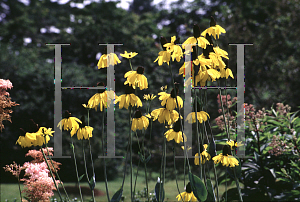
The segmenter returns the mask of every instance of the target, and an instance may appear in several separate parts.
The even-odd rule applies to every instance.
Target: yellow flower
[[[74,128],[72,129],[70,135],[71,133],[71,137],[73,137],[73,135],[77,133],[77,139],[80,140],[84,138],[84,139],[88,139],[92,137],[92,135],[93,127],[87,126],[86,127],[85,120],[84,116],[82,116],[81,119],[81,123],[79,124],[79,128]]]
[[[207,117],[210,118],[209,114],[208,113],[204,111],[200,111],[200,106],[198,106],[197,109],[198,113],[197,111],[197,119],[201,124],[203,121],[207,121]],[[188,123],[195,123],[196,121],[195,112],[190,112],[192,113],[189,113],[185,121],[188,121]]]
[[[16,144],[19,144],[22,148],[27,147],[31,147],[32,145],[32,143],[30,139],[25,136],[19,136],[18,141],[17,139]]]
[[[193,29],[194,35],[193,37],[189,37],[182,45],[182,49],[183,47],[185,50],[185,45],[188,44],[192,44],[192,46],[195,46],[197,42],[198,44],[198,46],[204,49],[206,49],[206,45],[209,45],[210,44],[208,40],[205,38],[200,36],[200,29],[198,25],[194,25]]]
[[[45,144],[45,138],[47,144],[50,139],[49,135],[50,136],[54,136],[51,134],[55,132],[51,130],[53,129],[52,128],[48,128],[48,129],[44,127],[40,127],[38,131],[34,133],[26,133],[25,136],[20,136],[17,141],[16,144],[18,143],[20,146],[24,147],[39,146],[43,146],[41,145]],[[22,128],[21,130],[24,132],[25,132]]]
[[[187,151],[188,151],[193,148],[189,147],[188,146]],[[182,146],[181,147],[184,151],[184,146]]]
[[[126,58],[129,59],[130,59],[136,56],[138,53],[134,52],[127,53],[127,52],[126,50],[124,54],[120,54],[121,56]]]
[[[144,68],[140,66],[139,66],[136,71],[131,71],[127,72],[124,76],[124,78],[127,78],[127,81],[124,82],[124,85],[128,84],[134,88],[135,90],[136,86],[140,88],[140,90],[146,89],[148,88],[148,84],[147,79],[143,74],[144,72]]]
[[[218,155],[212,158],[212,159],[216,165],[217,164],[220,162],[223,164],[221,165],[228,167],[228,166],[233,167],[238,166],[239,164],[239,162],[234,156],[230,155],[231,153],[230,147],[227,145],[226,144],[223,148],[223,153],[221,153]]]
[[[185,189],[186,191],[179,194],[178,194],[176,198],[179,200],[177,201],[181,201],[183,200],[185,202],[194,201],[198,201],[196,197],[194,195],[191,187],[190,182],[186,185],[186,189]]]
[[[117,98],[116,97],[115,103],[118,103],[119,101],[119,107],[121,110],[124,106],[127,110],[130,105],[133,106],[141,107],[142,105],[142,103],[139,97],[134,94],[134,90],[131,86],[127,85],[125,87],[125,94],[122,95]]]
[[[207,32],[210,35],[208,36],[213,35],[216,40],[216,36],[217,34],[219,40],[219,35],[222,33],[226,33],[225,29],[218,25],[216,25],[216,23],[214,19],[212,18],[214,17],[211,17],[210,28],[208,28],[200,34],[203,36],[205,36]]]
[[[51,134],[55,132],[51,130],[53,129],[52,128],[48,128],[48,129],[45,127],[40,127],[38,131],[36,133],[36,140],[32,141],[33,146],[42,146],[43,144],[47,144],[49,142],[50,138],[49,136],[54,136]],[[45,141],[46,138],[46,143]]]
[[[79,128],[79,124],[77,123],[82,123],[79,119],[75,117],[71,117],[71,113],[69,113],[66,109],[65,114],[65,118],[60,121],[57,126],[58,127],[59,127],[61,131],[63,126],[64,131],[65,130],[71,130],[73,128],[77,130]]]
[[[167,139],[167,141],[170,141],[174,139],[175,142],[178,143],[183,142],[183,134],[184,136],[184,140],[186,143],[187,139],[187,138],[185,134],[183,132],[182,134],[180,121],[179,118],[175,123],[173,128],[169,130],[164,134]]]
[[[144,94],[143,98],[146,100],[150,100],[151,101],[155,99],[156,97],[156,95],[152,94]]]
[[[167,51],[161,51],[160,50],[159,55],[155,61],[154,62],[158,61],[159,66],[161,66],[165,61],[169,66],[170,56],[171,58],[171,53]]]
[[[232,71],[228,68],[227,67],[225,71],[225,69],[221,69],[220,71],[221,75],[221,79],[222,78],[226,77],[227,80],[229,76],[232,77],[233,80],[234,78]]]
[[[158,108],[160,109],[156,109],[151,112],[151,116],[153,117],[153,121],[155,121],[157,118],[160,123],[164,123],[167,122],[169,126],[170,125],[176,122],[179,117],[179,115],[177,111],[173,110],[171,111],[165,108]]]
[[[97,65],[98,67],[98,69],[103,68],[105,68],[110,65],[116,65],[121,62],[115,53],[112,53],[108,55],[107,54],[103,54],[100,58]]]
[[[178,93],[178,89],[175,95],[175,92],[173,88],[170,94],[169,94],[165,92],[161,92],[157,94],[160,95],[159,100],[162,100],[161,105],[164,106],[166,105],[166,108],[171,111],[175,109],[175,106],[177,109],[179,104],[179,109],[181,109],[183,106],[183,99],[182,101],[181,97],[177,96]],[[177,102],[176,100],[177,97]],[[178,106],[177,104],[178,101]]]
[[[203,147],[204,151],[201,152],[201,158],[202,156],[201,161],[202,162],[200,163],[205,164],[205,162],[210,160],[211,156],[210,155],[207,151],[207,149],[208,145],[206,144],[204,144]],[[195,158],[199,156],[199,153],[196,153],[195,156],[194,163],[195,165],[199,165],[199,158]]]
[[[236,140],[232,141],[234,140],[229,140],[225,142],[231,147],[231,150],[233,150],[233,147],[238,147],[243,146],[242,142],[238,142],[240,143],[236,142]]]
[[[180,42],[179,41],[180,38],[179,37],[176,41],[176,36],[172,36],[174,37],[171,37],[171,43],[167,43],[162,46],[167,48],[166,49],[166,50],[171,53],[172,53],[172,60],[173,62],[176,57],[176,60],[178,63],[183,56],[183,53],[181,47],[179,45],[175,45]]]
[[[93,108],[97,111],[99,105],[100,107],[100,111],[103,111],[103,107],[108,108],[106,107],[110,107],[111,100],[115,99],[115,97],[117,98],[114,93],[114,91],[107,91],[104,89],[98,89],[98,93],[97,93],[90,98],[88,102],[88,105],[83,104],[84,107],[87,108]],[[96,85],[98,86],[104,86],[104,84],[105,83],[101,82]]]
[[[147,129],[148,125],[149,127],[149,122],[148,117],[147,119],[144,115],[143,117],[140,110],[137,110],[135,113],[135,119],[134,117],[132,121],[132,125],[131,129],[134,131],[138,130],[137,129],[141,130],[143,129]]]

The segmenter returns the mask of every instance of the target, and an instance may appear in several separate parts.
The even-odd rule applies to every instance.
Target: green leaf
[[[155,196],[157,201],[160,202],[160,201],[162,202],[164,201],[165,193],[163,185],[163,182],[157,182],[155,188]],[[162,190],[162,195],[160,191],[160,188],[161,190],[162,188],[161,192]],[[160,193],[161,195],[160,197]],[[162,200],[159,200],[160,199]]]
[[[207,179],[207,187],[208,195],[206,201],[211,201],[215,202],[215,197],[213,196],[215,196],[212,183],[211,183],[210,179]]]
[[[151,154],[149,154],[149,155],[145,161],[145,163],[148,163],[151,158]]]
[[[123,190],[122,185],[116,193],[115,193],[111,199],[111,202],[119,202],[122,196]]]
[[[91,190],[94,190],[96,182],[95,181],[95,176],[91,177],[91,178],[89,182],[89,185]]]
[[[200,178],[194,175],[190,172],[189,173],[189,178],[192,190],[196,198],[200,201],[205,201],[207,198],[207,193],[208,195],[206,188],[204,184]]]
[[[277,121],[273,120],[268,120],[267,122],[277,126],[281,126],[284,127],[284,124],[281,123]]]
[[[211,158],[215,157],[216,155],[216,146],[214,141],[211,141],[209,145],[208,152],[211,156]]]
[[[138,152],[139,157],[141,162],[144,163],[145,162],[145,158],[144,157],[141,153],[142,152]]]
[[[290,119],[290,123],[293,123],[295,119],[299,118],[298,117],[294,118],[300,110],[297,111],[293,113],[295,114],[292,115]]]
[[[78,180],[79,181],[81,181],[85,174],[84,174],[80,176]]]

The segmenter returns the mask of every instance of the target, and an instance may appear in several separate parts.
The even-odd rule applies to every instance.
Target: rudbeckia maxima
[[[171,37],[171,43],[167,43],[163,45],[165,47],[168,52],[172,53],[171,58],[172,56],[172,60],[173,62],[176,57],[176,61],[179,62],[180,62],[181,58],[183,57],[183,53],[181,47],[179,45],[175,45],[179,43],[180,38],[179,36],[176,40],[176,36],[172,36],[174,37]]]
[[[211,17],[210,27],[206,29],[206,30],[201,33],[202,36],[205,36],[206,34],[213,35],[213,36],[216,40],[216,34],[218,37],[219,40],[219,35],[222,33],[226,33],[225,29],[218,25],[216,23],[213,17]]]
[[[197,113],[193,112],[189,113],[185,121],[188,121],[189,124],[194,123],[196,122],[196,118],[195,114],[197,114],[197,119],[201,124],[203,121],[207,121],[207,119],[210,118],[209,114],[207,112],[203,111],[202,112],[199,104],[200,103],[197,103]],[[195,103],[194,105],[194,110],[195,108]]]
[[[66,117],[60,121],[57,126],[61,131],[63,127],[64,130],[71,130],[72,128],[77,129],[79,128],[79,124],[77,123],[82,123],[79,119],[75,117],[71,117],[71,113],[68,112],[68,110],[66,110],[65,113],[64,117]]]
[[[136,71],[131,71],[127,72],[123,77],[128,79],[124,82],[124,85],[128,84],[134,88],[134,89],[139,86],[140,90],[146,89],[148,88],[148,84],[147,79],[143,74],[144,72],[144,68],[140,66],[139,66]]]
[[[207,47],[205,46],[210,44],[208,40],[205,38],[200,36],[200,30],[199,26],[195,24],[193,28],[194,37],[190,37],[182,44],[182,48],[186,49],[185,48],[186,43],[187,44],[192,44],[190,45],[195,46],[197,43],[198,45],[198,46],[205,49]]]
[[[217,164],[220,162],[223,164],[221,165],[228,167],[228,166],[233,167],[237,166],[239,165],[239,161],[233,156],[231,154],[231,150],[229,145],[224,145],[223,149],[223,153],[221,153],[218,155],[212,158],[212,159],[216,165]]]
[[[120,54],[121,56],[126,58],[129,59],[130,59],[136,56],[138,53],[134,52],[127,53],[127,52],[126,50],[124,54]]]
[[[183,132],[182,134],[180,121],[179,118],[175,123],[173,128],[170,129],[164,134],[167,139],[167,141],[170,141],[174,139],[175,142],[178,143],[183,142],[183,134],[184,136],[184,140],[186,143],[187,139],[187,138],[185,134]]]
[[[119,101],[119,107],[121,110],[124,106],[127,110],[130,105],[133,107],[134,106],[141,107],[142,105],[142,103],[139,97],[134,94],[134,89],[130,86],[127,84],[125,87],[125,94],[122,95],[117,98],[116,97],[115,103],[118,103]]]
[[[185,192],[181,192],[183,193],[178,194],[176,198],[179,200],[177,201],[181,201],[183,200],[185,202],[196,201],[194,202],[198,201],[196,197],[194,196],[190,183],[190,181],[186,186]]]
[[[135,113],[135,119],[134,117],[132,121],[132,125],[131,129],[134,131],[138,130],[137,129],[141,130],[143,129],[147,129],[147,128],[149,125],[149,121],[147,117],[143,116],[142,115],[141,111],[139,110],[138,109]]]
[[[161,105],[164,106],[166,105],[166,108],[171,111],[178,107],[179,104],[179,108],[180,110],[183,106],[183,100],[178,95],[178,90],[176,87],[176,93],[174,89],[173,88],[170,94],[169,94],[165,92],[161,92],[157,94],[161,97],[159,97],[159,100],[162,100]],[[177,98],[177,102],[176,100]],[[178,102],[178,106],[177,104]]]
[[[110,107],[111,100],[114,100],[115,98],[115,97],[117,98],[114,93],[114,91],[107,91],[104,89],[98,89],[98,93],[97,93],[90,98],[87,105],[83,104],[84,107],[87,108],[93,108],[97,111],[99,105],[100,107],[100,111],[103,111],[104,106],[105,108]],[[103,86],[104,88],[104,84],[103,82],[99,82],[98,84],[97,82],[97,86]]]
[[[154,62],[158,61],[159,66],[161,66],[165,61],[169,66],[170,56],[171,58],[171,53],[168,51],[167,51],[166,47],[163,46],[168,43],[166,39],[163,37],[160,38],[161,45],[163,49],[164,50],[159,52],[159,56],[157,58]]]
[[[179,115],[177,111],[173,110],[171,111],[166,108],[158,108],[160,109],[156,109],[151,112],[151,117],[153,117],[153,121],[155,121],[157,118],[160,123],[165,123],[165,122],[169,125],[176,122],[179,117]]]
[[[97,64],[98,68],[98,69],[103,68],[105,68],[109,66],[110,65],[114,65],[112,64],[116,65],[121,62],[118,57],[115,53],[112,53],[108,55],[107,54],[103,54],[100,58]]]
[[[200,147],[203,151],[202,150],[201,155],[202,159],[201,157],[201,163],[204,164],[205,164],[205,162],[210,160],[211,156],[210,155],[207,151],[208,145],[206,144],[204,144],[202,149],[202,147]],[[199,165],[199,153],[196,153],[195,156],[194,163],[195,165]]]
[[[79,127],[76,131],[76,129],[72,129],[71,133],[71,137],[75,134],[77,133],[77,139],[80,140],[84,138],[84,139],[88,139],[92,137],[92,135],[93,127],[87,126],[86,127],[85,120],[84,116],[82,116],[81,121],[83,123],[79,123]]]

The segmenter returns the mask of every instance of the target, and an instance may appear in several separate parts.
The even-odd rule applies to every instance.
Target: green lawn
[[[15,197],[19,200],[18,184],[1,184],[1,202],[6,200],[6,199],[10,202],[14,201]],[[167,182],[164,187],[165,189],[165,201],[176,201],[176,197],[178,194],[177,188],[175,179]],[[119,189],[122,183],[122,179],[120,177],[118,180],[110,181],[108,183],[109,193],[111,198],[115,192]],[[96,197],[97,202],[107,201],[104,182],[96,182],[96,188],[102,191],[105,195]],[[126,175],[126,179],[124,185],[124,189],[123,194],[126,198],[125,197],[125,202],[130,201],[130,179]],[[136,191],[142,191],[145,186],[145,182],[144,178],[139,177],[137,181]],[[154,192],[154,188],[156,183],[155,181],[148,182],[150,192]],[[180,192],[184,192],[183,181],[184,180],[180,180],[179,183]],[[76,195],[68,193],[70,198],[74,199],[75,198],[80,199],[79,194]],[[224,191],[226,186],[220,186],[220,196]],[[65,183],[64,186],[75,186],[75,183]],[[84,201],[89,201],[90,196],[84,196]],[[83,182],[81,185],[87,187],[88,187],[88,184]],[[59,200],[58,194],[56,192],[54,197],[55,197]],[[228,187],[231,188],[231,186]]]

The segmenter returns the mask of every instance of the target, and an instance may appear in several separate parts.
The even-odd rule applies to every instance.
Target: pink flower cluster
[[[8,80],[0,79],[0,96],[5,95],[9,96],[9,93],[5,91],[9,88],[10,90],[13,86],[11,82],[9,81],[11,80]]]
[[[8,80],[6,80],[0,79],[0,132],[4,128],[3,121],[6,120],[11,122],[10,115],[8,114],[12,113],[12,110],[10,108],[13,106],[17,106],[18,104],[14,102],[12,102],[8,92],[6,92],[7,89],[11,89],[13,87],[12,83]]]
[[[235,124],[236,120],[235,115],[234,117],[231,111],[231,109],[232,105],[236,103],[237,99],[237,97],[234,97],[231,101],[231,96],[228,94],[227,96],[223,95],[221,97],[222,102],[225,112],[224,111],[226,124],[228,123],[230,128],[235,128]],[[225,128],[225,124],[220,101],[220,97],[218,94],[217,99],[217,100],[219,107],[218,111],[221,115],[215,119],[216,123],[220,130],[224,130]]]
[[[49,198],[53,196],[54,195],[53,190],[56,190],[52,177],[50,176],[50,172],[46,163],[42,158],[43,158],[42,152],[41,151],[33,150],[29,150],[29,151],[26,155],[26,156],[30,156],[34,158],[34,160],[33,161],[24,163],[23,168],[24,170],[25,168],[25,173],[24,177],[26,177],[20,180],[25,182],[24,183],[24,188],[23,192],[25,193],[27,198],[34,202],[37,201],[49,201]],[[49,148],[49,155],[53,155],[52,152],[53,152],[53,148]],[[45,153],[46,156],[48,154],[47,153],[46,149],[43,149]],[[55,181],[58,185],[61,182],[58,180]]]

